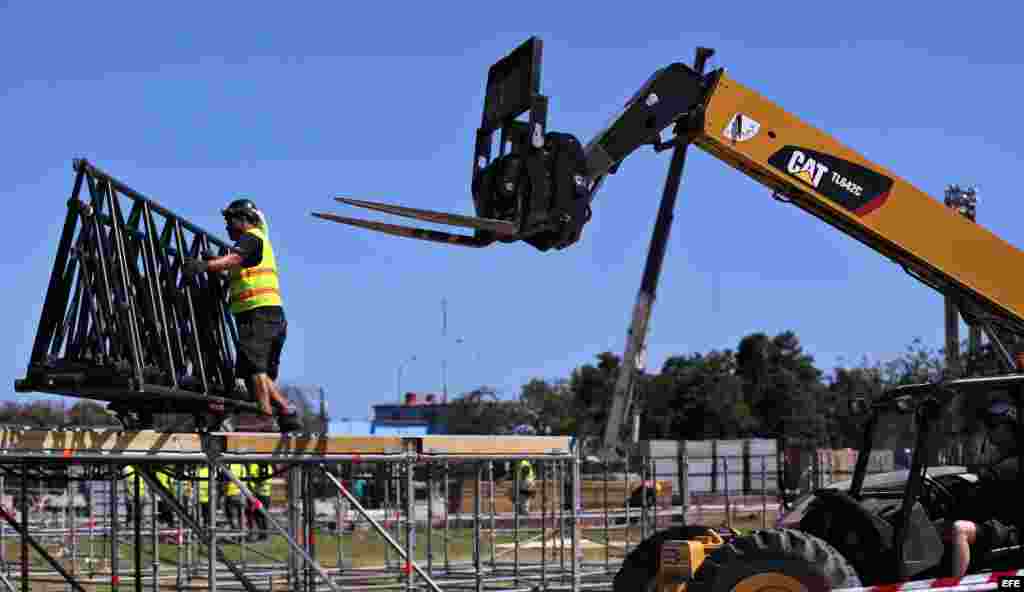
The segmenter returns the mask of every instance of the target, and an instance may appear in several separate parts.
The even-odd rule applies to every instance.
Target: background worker
[[[513,464],[514,475],[518,477],[518,500],[516,503],[516,512],[520,514],[528,514],[529,512],[531,499],[534,495],[535,489],[536,475],[532,463],[525,459],[521,459]],[[527,424],[521,424],[512,429],[512,435],[523,436],[529,436],[536,435],[536,430],[531,426]]]
[[[240,489],[231,479],[227,479],[225,485],[225,508],[230,527],[234,531],[240,533],[243,529],[242,519],[246,508],[246,503],[244,498]],[[247,465],[241,464],[232,464],[227,467],[234,476],[243,481],[248,478],[248,469]]]
[[[173,521],[173,513],[168,503],[164,502],[158,494],[154,500],[156,504],[156,512],[158,521],[163,524],[167,525],[171,525]],[[156,477],[158,482],[162,488],[173,496],[175,493],[175,484],[165,468],[156,472]]]
[[[518,475],[518,502],[516,510],[518,514],[528,514],[530,510],[530,505],[531,499],[534,495],[534,490],[536,478],[532,464],[528,460],[522,459],[515,463],[515,470]]]
[[[134,465],[128,465],[127,472],[126,486],[127,484],[126,498],[127,520],[130,522],[134,521],[135,511],[141,512],[140,518],[145,519],[146,514],[145,510],[148,506],[149,502],[149,498],[147,494],[145,481],[139,476]],[[138,484],[140,496],[138,506],[136,506],[136,484]]]
[[[199,466],[196,477],[197,479],[197,489],[200,519],[203,524],[208,527],[210,526],[210,474],[209,467],[204,464]]]
[[[270,239],[266,219],[250,199],[235,199],[222,211],[229,236],[235,243],[230,253],[204,261],[191,259],[184,262],[183,271],[187,276],[228,271],[230,278],[230,309],[235,318],[239,337],[238,358],[236,364],[236,376],[242,378],[264,414],[272,417],[276,406],[279,413],[278,424],[282,432],[300,431],[302,427],[296,409],[280,391],[275,383],[278,375],[281,355],[287,332],[287,322],[284,312],[276,260]]]
[[[271,465],[254,463],[249,465],[248,472],[250,480],[250,489],[262,506],[264,511],[270,512],[271,503],[272,485],[271,481],[272,471]],[[248,539],[251,542],[266,540],[269,538],[268,523],[266,516],[263,512],[259,511],[250,503],[249,507],[250,523],[250,533]]]

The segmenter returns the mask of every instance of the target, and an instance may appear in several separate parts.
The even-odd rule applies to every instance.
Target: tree
[[[73,405],[68,413],[68,418],[71,425],[87,427],[111,427],[120,425],[116,418],[106,411],[104,406],[94,401],[86,400],[80,400]]]
[[[494,387],[483,386],[459,396],[449,402],[447,428],[449,434],[484,435],[510,434],[515,426],[529,422],[530,415],[520,401],[502,401],[498,397]]]
[[[643,437],[665,437],[675,439],[697,439],[734,437],[747,434],[755,428],[757,420],[743,400],[742,381],[737,374],[736,358],[731,350],[671,357],[666,360],[659,375],[646,381],[645,398],[646,408]]]
[[[832,448],[858,448],[862,443],[863,418],[854,416],[850,413],[850,405],[854,399],[861,397],[872,400],[882,393],[884,386],[882,371],[879,365],[870,365],[865,358],[859,366],[847,368],[843,367],[836,368],[834,376],[827,388],[825,401],[828,442]]]
[[[761,420],[761,428],[767,436],[787,436],[796,435],[819,442],[825,435],[825,422],[820,407],[825,388],[821,381],[823,373],[814,364],[813,357],[804,352],[794,332],[786,331],[770,339],[760,332],[743,338],[739,344],[737,358],[738,373],[743,379],[744,401]]]
[[[900,385],[933,382],[942,379],[946,374],[944,350],[932,349],[925,346],[921,338],[914,338],[902,355],[884,364],[882,368],[882,375],[883,383],[888,387]]]
[[[573,400],[568,381],[560,380],[550,382],[536,378],[521,387],[520,402],[524,411],[528,416],[528,423],[535,429],[538,434],[550,434],[565,435],[574,434],[577,422],[573,410]]]
[[[596,356],[598,362],[596,366],[588,364],[575,369],[569,379],[569,389],[572,395],[573,409],[577,419],[576,430],[577,437],[596,436],[601,434],[608,419],[615,382],[618,376],[620,361],[618,355],[605,351]]]
[[[0,422],[5,423],[18,424],[38,428],[56,428],[65,425],[65,417],[63,401],[59,403],[51,400],[37,400],[19,404],[14,402],[5,403],[0,415]]]

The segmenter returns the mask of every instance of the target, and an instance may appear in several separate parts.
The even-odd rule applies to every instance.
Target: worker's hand
[[[185,260],[182,266],[182,271],[185,276],[190,278],[207,271],[208,265],[205,261],[190,258]]]
[[[940,535],[943,541],[949,543],[958,538],[965,538],[969,544],[974,544],[977,539],[978,526],[975,522],[959,520],[955,521],[949,520],[944,523],[940,529]]]

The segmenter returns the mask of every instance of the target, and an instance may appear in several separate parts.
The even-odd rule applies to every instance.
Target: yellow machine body
[[[685,592],[689,581],[708,555],[724,543],[723,539],[716,534],[705,536],[699,536],[689,540],[678,540],[666,541],[661,547],[659,555],[659,562],[656,591],[661,592]]]

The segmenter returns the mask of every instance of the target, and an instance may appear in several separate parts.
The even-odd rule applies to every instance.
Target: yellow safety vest
[[[521,486],[530,486],[535,480],[535,475],[533,467],[529,461],[521,460],[517,464],[517,470],[519,474]]]
[[[257,480],[252,482],[251,489],[255,494],[266,497],[271,497],[272,485],[270,475],[271,471],[268,465],[252,464],[249,467],[249,476]]]
[[[246,477],[247,470],[245,465],[237,464],[231,464],[228,468],[237,479],[244,480]],[[241,495],[241,490],[234,482],[228,479],[225,490],[226,496],[237,496]]]
[[[200,466],[197,472],[199,503],[209,503],[209,484],[208,480],[209,476],[209,470],[207,466]]]
[[[136,474],[134,466],[129,466],[127,471],[128,477],[127,481],[128,487],[128,494],[133,500],[135,493],[135,483],[138,482],[139,486],[140,496],[144,497],[146,494],[146,484],[144,480]]]
[[[161,471],[156,473],[157,479],[160,485],[173,496],[176,494],[172,478],[164,472]]]
[[[261,228],[251,228],[245,231],[263,240],[262,260],[255,266],[247,268],[235,267],[230,272],[230,308],[232,313],[236,314],[256,308],[270,306],[282,306],[282,301],[278,278],[278,274],[274,252],[267,234]]]

